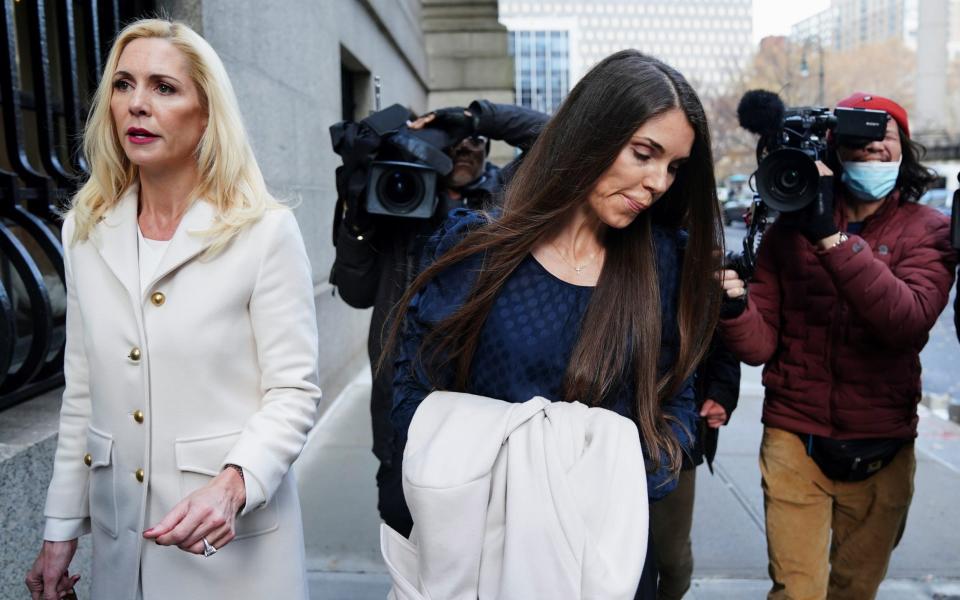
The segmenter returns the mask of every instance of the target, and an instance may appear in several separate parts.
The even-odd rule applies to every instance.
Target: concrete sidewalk
[[[368,406],[370,373],[361,373],[335,402],[314,431],[295,469],[300,483],[312,599],[382,600],[390,587],[379,551],[375,480],[376,461],[372,454]],[[694,586],[686,598],[726,600],[764,598],[768,588],[761,488],[757,458],[762,428],[760,421],[762,394],[758,369],[744,368],[740,405],[730,425],[722,431],[715,476],[705,468],[699,469],[693,540],[696,565]],[[881,586],[880,600],[960,599],[960,426],[937,418],[921,407],[920,437],[917,442],[916,489],[905,536],[893,556],[887,581]]]

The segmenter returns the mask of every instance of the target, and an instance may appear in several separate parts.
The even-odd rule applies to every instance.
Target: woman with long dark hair
[[[707,123],[701,103],[682,74],[658,60],[628,49],[604,59],[581,80],[543,131],[507,189],[502,213],[493,217],[458,210],[433,239],[433,261],[412,284],[400,304],[388,345],[399,343],[395,383],[394,425],[403,440],[419,403],[433,390],[460,391],[519,403],[538,395],[556,401],[575,401],[611,409],[635,422],[649,460],[648,491],[654,499],[671,491],[681,463],[682,446],[690,446],[696,418],[690,378],[710,340],[718,310],[719,294],[712,273],[723,245]]]

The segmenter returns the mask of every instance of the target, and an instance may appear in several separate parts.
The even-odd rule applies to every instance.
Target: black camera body
[[[758,146],[757,192],[764,203],[781,212],[791,212],[803,209],[816,199],[819,192],[819,172],[815,163],[824,159],[827,151],[827,135],[831,131],[838,145],[860,147],[885,137],[888,115],[883,111],[849,108],[838,108],[834,111],[824,107],[800,107],[786,109],[779,130],[761,136]]]
[[[358,122],[342,121],[330,126],[330,132],[333,149],[343,160],[343,166],[337,169],[338,202],[334,220],[334,239],[341,218],[350,221],[355,230],[366,227],[358,222],[370,216],[430,219],[438,206],[438,178],[447,174],[453,169],[453,162],[444,150],[452,141],[449,134],[437,128],[411,130],[406,123],[415,116],[400,104],[394,104],[388,108],[375,112]]]
[[[366,188],[365,207],[368,213],[388,216],[427,219],[433,216],[439,201],[436,193],[438,172],[431,167],[418,163],[385,160],[372,162]]]
[[[743,241],[743,254],[727,257],[727,263],[746,280],[752,275],[760,240],[767,225],[773,218],[773,211],[788,212],[800,211],[819,199],[820,175],[816,163],[826,158],[829,136],[833,137],[837,146],[862,147],[871,142],[884,139],[889,116],[883,111],[849,108],[803,107],[787,108],[777,94],[764,90],[752,90],[743,95],[737,107],[738,120],[742,128],[759,135],[756,152],[758,164],[753,214]]]

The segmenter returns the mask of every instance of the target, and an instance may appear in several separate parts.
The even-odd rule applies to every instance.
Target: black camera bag
[[[844,440],[839,440],[807,434],[798,434],[806,446],[808,454],[817,465],[823,474],[832,480],[852,482],[866,480],[891,462],[899,451],[910,440],[883,438]]]

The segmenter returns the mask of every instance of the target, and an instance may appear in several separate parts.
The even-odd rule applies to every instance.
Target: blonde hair
[[[213,238],[209,252],[220,250],[242,229],[260,219],[267,209],[281,206],[268,192],[248,139],[234,91],[222,62],[208,42],[183,23],[161,19],[144,19],[133,22],[121,31],[111,49],[89,113],[83,139],[83,152],[90,169],[90,176],[74,197],[70,210],[76,223],[73,243],[87,240],[97,222],[118,203],[124,192],[137,178],[137,167],[130,162],[120,144],[110,106],[113,89],[112,80],[122,52],[134,39],[159,38],[167,40],[187,57],[190,67],[190,76],[197,87],[208,121],[196,152],[200,181],[192,195],[193,199],[202,198],[215,206],[217,216],[215,226],[202,233]]]

